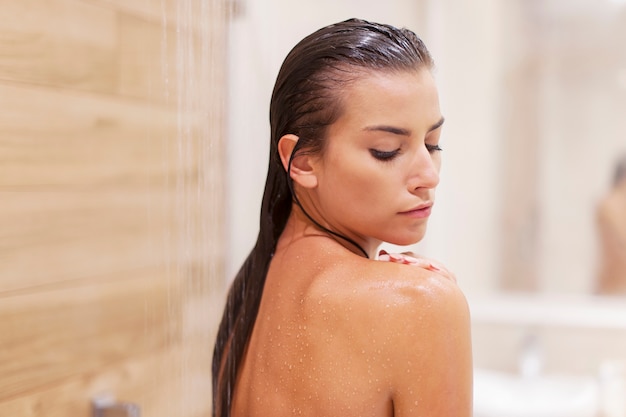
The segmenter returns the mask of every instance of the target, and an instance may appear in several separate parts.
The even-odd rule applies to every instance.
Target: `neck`
[[[325,237],[333,240],[349,251],[359,256],[372,259],[379,244],[372,244],[368,245],[356,239],[344,235],[323,224],[321,224],[305,212],[297,204],[293,204],[291,214],[284,231],[282,235],[288,235],[290,240],[309,237]]]

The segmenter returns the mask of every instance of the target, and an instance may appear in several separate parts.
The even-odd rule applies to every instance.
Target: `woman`
[[[424,235],[439,178],[440,156],[439,138],[443,121],[431,69],[434,63],[421,40],[407,30],[354,19],[323,28],[303,39],[287,56],[278,75],[270,106],[271,141],[269,170],[262,205],[259,238],[232,285],[219,331],[213,359],[214,413],[219,416],[430,416],[471,416],[472,371],[468,311],[465,299],[447,269],[433,262],[406,255],[383,254],[374,260],[381,241],[404,246],[419,241]]]
[[[595,290],[596,294],[609,295],[626,295],[626,154],[619,159],[614,172],[612,189],[600,202],[597,208],[596,219],[600,241],[600,267],[599,278]]]

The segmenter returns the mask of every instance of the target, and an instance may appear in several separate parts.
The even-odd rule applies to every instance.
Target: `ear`
[[[305,153],[295,157],[291,163],[290,175],[292,180],[303,187],[308,188],[315,188],[317,185],[317,178],[313,167],[311,163],[312,156]],[[288,134],[281,137],[278,143],[278,150],[282,164],[286,172],[289,172],[289,162],[293,151],[299,139],[298,135]]]

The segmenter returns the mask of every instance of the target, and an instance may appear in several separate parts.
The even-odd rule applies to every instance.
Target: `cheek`
[[[332,200],[337,199],[341,200],[352,199],[361,199],[367,196],[371,184],[369,184],[366,176],[361,173],[356,173],[353,171],[345,171],[338,171],[326,178],[326,181],[320,183],[320,188],[327,199]]]
[[[338,205],[340,210],[355,210],[359,212],[364,211],[373,215],[377,211],[384,208],[389,207],[393,204],[393,187],[392,180],[393,174],[372,170],[362,164],[358,169],[354,170],[348,169],[336,170],[331,176],[327,177],[325,183],[320,183],[320,187],[325,185],[326,189],[323,191],[324,197],[328,203]]]

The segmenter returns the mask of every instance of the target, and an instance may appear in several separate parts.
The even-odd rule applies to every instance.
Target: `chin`
[[[399,246],[406,246],[415,244],[419,242],[424,238],[425,234],[425,230],[415,233],[406,234],[405,236],[397,236],[385,241],[388,243]]]

